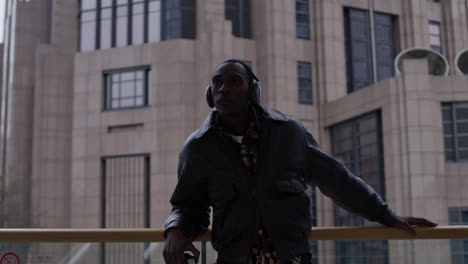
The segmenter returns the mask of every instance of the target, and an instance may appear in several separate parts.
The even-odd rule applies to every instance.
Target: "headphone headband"
[[[242,65],[247,72],[247,73],[254,81],[259,82],[260,82],[259,78],[253,73],[253,71],[249,65],[248,65],[244,62],[240,60],[234,59],[231,59],[227,60],[220,64],[227,63],[238,63]]]

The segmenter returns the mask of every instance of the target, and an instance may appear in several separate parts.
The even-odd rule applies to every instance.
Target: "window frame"
[[[379,185],[380,189],[376,190],[383,199],[386,195],[385,172],[383,138],[381,109],[370,112],[368,112],[332,125],[329,127],[330,131],[330,140],[333,156],[338,156],[342,153],[351,153],[355,159],[349,161],[348,168],[358,177],[362,178],[359,172],[362,171],[360,163],[368,158],[361,158],[360,149],[364,147],[373,145],[377,146],[377,158],[379,174],[376,179],[380,181]],[[359,252],[359,258],[363,263],[367,263],[372,260],[372,253],[367,253],[367,249],[371,248],[378,243],[380,249],[384,254],[382,263],[389,263],[390,259],[388,241],[335,241],[335,253],[336,259],[335,264],[346,263],[345,259],[346,255],[341,254],[343,249],[347,249],[346,252],[352,251]],[[334,218],[335,226],[344,226],[338,223],[340,217],[346,216],[351,221],[343,224],[350,225],[366,226],[370,223],[361,217],[348,217],[352,214],[334,205]],[[368,143],[369,142],[360,143],[361,137],[375,132],[376,142]],[[375,128],[363,130],[358,126],[367,120],[374,120],[375,124]],[[349,141],[351,145],[347,148],[338,148],[337,144]],[[340,126],[343,130],[340,132],[333,129]],[[337,139],[336,138],[338,134],[347,134]],[[348,215],[337,214],[344,212]]]
[[[308,0],[297,0],[295,1],[296,5],[295,9],[296,15],[296,38],[299,39],[310,40],[310,1]],[[305,12],[299,12],[298,7],[298,3],[306,4],[307,8]],[[301,25],[306,27],[308,32],[304,35],[300,35],[298,30]],[[298,20],[298,15],[303,15],[307,17],[307,23],[299,23]]]
[[[433,20],[429,20],[429,26],[428,24],[429,34],[429,44],[431,49],[443,54],[442,35],[441,23],[438,21]],[[433,45],[432,45],[431,41],[431,37],[438,37],[438,39],[440,44],[439,46]],[[432,26],[437,26],[439,31],[439,34],[437,35],[431,33],[430,28]],[[434,48],[437,47],[438,47],[438,49]]]
[[[150,79],[151,65],[141,65],[143,66],[138,66],[123,68],[112,69],[103,71],[103,103],[102,112],[118,111],[134,109],[145,108],[150,106],[149,97],[150,91],[149,86],[150,88]],[[109,85],[108,80],[114,74],[120,74],[128,72],[135,72],[139,71],[144,71],[143,82],[143,105],[132,106],[126,107],[112,108],[112,97],[110,102],[108,102],[109,92],[112,88],[107,85]]]
[[[232,35],[241,38],[252,39],[252,0],[224,0],[224,19],[231,21],[232,27]],[[233,10],[228,9],[227,1],[232,1],[236,4],[233,4]],[[235,23],[235,19],[228,18],[228,14],[235,16],[237,20],[237,23]],[[247,17],[243,16],[246,9],[247,11]],[[237,27],[239,29],[237,34],[237,30],[233,30]],[[227,11],[232,11],[232,14]]]
[[[456,114],[457,109],[468,109],[468,102],[459,102],[445,102],[441,103],[443,132],[444,144],[444,149],[445,161],[450,162],[468,162],[468,158],[460,158],[459,151],[464,151],[468,152],[468,147],[459,147],[458,141],[460,136],[468,137],[468,133],[457,133],[457,124],[462,123],[468,123],[468,115],[466,119],[457,119]],[[449,120],[444,119],[444,109],[449,109],[451,119]],[[446,141],[447,138],[452,138],[453,149],[447,148]],[[445,128],[445,124],[451,124],[451,133],[447,132]],[[448,151],[451,151],[450,155],[452,155],[453,159],[449,156]]]
[[[132,0],[125,0],[125,4],[118,4],[116,0],[111,0],[111,16],[110,20],[111,26],[110,47],[102,48],[101,41],[101,19],[103,9],[101,5],[103,0],[97,0],[94,9],[81,9],[81,0],[80,3],[80,11],[78,17],[79,21],[78,26],[78,53],[89,52],[102,49],[124,47],[134,45],[141,45],[147,43],[157,42],[169,39],[177,39],[181,38],[188,39],[195,39],[197,26],[196,21],[197,12],[196,7],[196,0],[191,0],[190,5],[186,2],[181,0],[180,5],[176,8],[181,12],[180,23],[180,29],[174,37],[168,39],[166,25],[167,25],[165,8],[166,2],[172,0],[144,0],[134,4]],[[82,50],[82,18],[84,12],[94,12],[94,29],[93,33],[94,41],[92,49]],[[133,10],[135,4],[143,3],[143,43],[134,43],[133,38],[134,32],[133,28],[134,18]],[[118,32],[117,27],[117,8],[126,6],[126,44],[117,45],[117,36]],[[154,26],[150,25],[150,2],[160,2],[159,17],[159,24]],[[155,27],[159,27],[159,38],[155,41],[150,41],[150,30]],[[185,24],[193,25],[193,28],[184,28]],[[191,10],[194,14],[187,18],[185,15],[191,13]]]
[[[136,154],[108,155],[100,157],[100,169],[101,173],[100,178],[100,190],[101,192],[99,196],[100,198],[100,224],[101,228],[106,228],[106,211],[107,207],[106,205],[107,201],[106,197],[107,179],[107,169],[106,162],[111,159],[128,158],[132,158],[139,157],[144,159],[144,175],[143,179],[144,203],[143,207],[144,209],[144,228],[150,228],[151,224],[151,153],[138,153]],[[106,263],[106,243],[102,242],[100,246],[100,255],[101,263]],[[144,246],[145,250],[148,248],[150,243],[144,241]],[[145,260],[144,263],[149,264],[150,262],[149,260]]]
[[[374,11],[374,20],[375,26],[374,30],[377,31],[377,27],[376,18],[379,16],[388,16],[391,20],[391,26],[392,32],[391,32],[392,41],[391,46],[392,56],[391,63],[388,63],[392,69],[392,74],[389,76],[385,76],[381,77],[381,71],[380,71],[382,59],[379,55],[379,53],[375,54],[375,60],[377,64],[377,76],[374,76],[373,69],[373,55],[371,51],[372,39],[369,10],[365,9],[348,6],[343,7],[345,45],[344,43],[346,62],[347,94],[351,93],[369,86],[375,83],[395,76],[395,72],[393,69],[393,61],[397,54],[399,49],[398,26],[398,16],[394,14]],[[354,75],[354,66],[356,62],[356,58],[353,57],[353,43],[350,13],[353,11],[363,12],[365,16],[365,32],[367,32],[366,47],[367,52],[366,63],[368,67],[367,72],[368,75],[362,86],[356,87]],[[378,42],[376,38],[374,44],[377,50]],[[374,39],[376,35],[374,34]]]
[[[312,66],[311,62],[303,61],[297,61],[297,74],[298,90],[297,88],[298,94],[298,102],[299,104],[308,105],[313,105],[313,101],[314,97],[313,95],[312,74]],[[308,79],[311,86],[307,88],[310,89],[310,100],[303,100],[305,99],[301,97],[301,91],[303,91],[306,89],[302,89],[300,80],[303,80]],[[302,76],[301,77],[299,68],[302,64],[302,66],[306,65],[309,67],[308,76]]]

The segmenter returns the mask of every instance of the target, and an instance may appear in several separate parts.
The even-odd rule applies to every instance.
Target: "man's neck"
[[[249,118],[248,113],[246,113],[241,115],[237,115],[223,116],[220,112],[219,118],[222,125],[225,131],[226,132],[233,135],[240,136],[244,135],[250,125],[250,121]]]

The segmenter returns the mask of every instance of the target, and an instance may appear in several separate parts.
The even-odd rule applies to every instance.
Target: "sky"
[[[5,8],[6,0],[0,0],[0,43],[3,43],[4,22]]]

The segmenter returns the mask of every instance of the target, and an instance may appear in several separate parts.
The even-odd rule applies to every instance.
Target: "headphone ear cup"
[[[206,94],[206,100],[209,107],[212,108],[214,107],[214,102],[212,92],[212,86],[208,86],[206,89],[205,96]]]
[[[261,86],[259,82],[257,82],[251,85],[251,90],[250,99],[253,103],[258,104],[260,104],[261,98]]]

